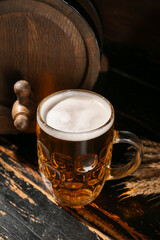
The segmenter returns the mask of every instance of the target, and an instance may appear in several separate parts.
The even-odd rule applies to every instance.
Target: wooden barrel
[[[66,1],[58,0],[39,1],[27,0],[5,0],[0,2],[0,93],[0,133],[12,133],[17,132],[13,124],[11,117],[11,112],[12,106],[16,99],[16,96],[13,90],[13,86],[18,80],[23,79],[27,80],[32,90],[33,95],[34,109],[41,100],[43,98],[51,93],[62,89],[75,88],[82,88],[91,89],[94,85],[99,73],[100,65],[100,57],[103,46],[103,38],[101,22],[98,11],[96,7],[95,1],[83,0],[70,0]],[[35,131],[34,124],[26,131],[30,132]],[[32,114],[35,116],[35,112]]]

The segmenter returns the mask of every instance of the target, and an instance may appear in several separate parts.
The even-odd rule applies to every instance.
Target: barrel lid
[[[15,98],[13,90],[13,86],[16,81],[20,79],[25,79],[30,82],[33,92],[36,105],[46,96],[53,92],[63,89],[74,88],[82,88],[91,89],[94,85],[98,76],[100,67],[100,50],[96,35],[92,28],[79,11],[73,6],[62,0],[34,1],[28,0],[24,1],[20,0],[8,0],[4,1],[0,1],[0,53],[0,83],[1,87],[0,102],[6,107],[11,108]]]

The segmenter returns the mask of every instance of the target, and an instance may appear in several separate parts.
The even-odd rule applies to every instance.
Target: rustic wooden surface
[[[36,134],[20,135],[0,135],[0,240],[38,239],[49,240],[99,240],[104,239],[111,240],[160,240],[160,222],[159,218],[160,206],[160,112],[158,107],[160,102],[159,59],[160,48],[158,43],[159,35],[157,24],[159,17],[157,13],[160,6],[158,1],[120,1],[92,0],[93,3],[97,3],[103,13],[105,36],[107,40],[105,46],[105,51],[109,61],[109,72],[100,74],[94,90],[108,98],[114,105],[116,112],[115,129],[120,130],[128,130],[133,132],[141,138],[144,146],[144,158],[138,170],[131,176],[118,181],[107,181],[99,197],[91,204],[79,209],[73,209],[57,205],[52,197],[47,191],[38,172],[36,149]],[[0,113],[5,112],[5,116],[0,114],[1,129],[9,129],[13,129],[12,122],[5,119],[10,119],[10,107],[15,99],[12,95],[12,84],[2,89],[3,81],[0,81],[1,94],[0,99]],[[22,77],[19,71],[7,67],[3,74],[6,83],[17,81]],[[21,65],[25,66],[26,60],[20,50],[20,62],[12,57],[17,48],[12,51],[13,55],[7,60],[17,66]],[[122,163],[123,158],[119,155],[120,147],[115,146],[113,154],[113,163],[117,162]],[[11,48],[18,40],[9,38],[4,44],[10,44]],[[8,30],[12,23],[11,15],[7,22]],[[0,36],[1,41],[8,36],[9,32]],[[21,49],[25,49],[24,43],[21,38]],[[8,97],[7,106],[3,104],[6,97]],[[1,57],[5,57],[7,53],[1,52]],[[3,28],[3,19],[7,16],[2,16],[1,22]],[[1,1],[2,5],[10,1]],[[39,69],[35,69],[35,73],[39,73]],[[94,15],[91,9],[90,16]],[[5,6],[13,6],[13,3]],[[16,12],[16,18],[20,17]]]
[[[100,67],[100,48],[97,39],[98,36],[100,43],[100,34],[102,34],[101,28],[99,28],[100,21],[98,15],[92,5],[88,5],[85,10],[87,14],[95,25],[93,30],[85,18],[75,9],[64,1],[58,0],[40,1],[24,0],[5,0],[0,2],[0,91],[0,134],[15,132],[10,116],[11,109],[16,97],[13,88],[15,82],[19,80],[24,79],[30,83],[33,94],[34,101],[36,105],[46,96],[58,90],[70,88],[92,88],[97,78]],[[35,130],[32,124],[29,131],[32,132]],[[97,35],[93,32],[97,28]]]
[[[145,148],[144,162],[132,180],[131,179],[123,180],[123,184],[119,181],[111,182],[107,182],[100,196],[91,204],[80,209],[73,209],[61,207],[57,205],[52,197],[47,191],[44,186],[37,168],[35,149],[36,145],[36,140],[34,135],[12,137],[0,137],[0,152],[1,154],[0,161],[0,235],[1,239],[56,239],[54,240],[63,239],[119,239],[159,239],[159,200],[155,198],[159,192],[155,178],[159,181],[158,170],[155,176],[156,165],[160,159],[160,157],[154,161],[157,156],[160,148],[160,144],[155,143],[147,140],[143,141]],[[138,173],[143,174],[143,180],[138,175]],[[149,168],[153,173],[148,175]],[[146,157],[150,154],[150,160]],[[146,178],[146,183],[143,182]]]
[[[79,209],[73,209],[57,205],[52,197],[47,191],[43,183],[38,171],[36,149],[36,137],[34,134],[22,135],[5,135],[0,137],[0,239],[5,240],[19,239],[76,240],[91,240],[110,239],[121,240],[125,239],[144,240],[158,240],[160,237],[160,223],[159,219],[160,201],[160,176],[159,172],[160,152],[160,131],[159,114],[156,103],[160,98],[158,89],[151,90],[150,86],[145,86],[134,81],[130,81],[126,76],[116,73],[111,68],[108,73],[100,75],[94,90],[102,94],[112,102],[116,111],[116,118],[115,127],[119,130],[129,130],[137,134],[142,140],[144,147],[144,158],[142,163],[138,170],[131,176],[122,180],[112,181],[107,181],[99,197],[91,204]],[[119,148],[114,148],[113,157],[113,162],[117,161],[121,164],[121,157],[119,154]],[[152,92],[152,97],[148,97]]]

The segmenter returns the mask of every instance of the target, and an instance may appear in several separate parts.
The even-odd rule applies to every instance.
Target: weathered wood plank
[[[37,235],[28,227],[21,221],[15,216],[14,216],[10,210],[9,213],[5,206],[2,206],[2,203],[0,206],[0,239],[3,240],[13,239],[22,240],[34,239],[35,240],[40,240],[41,238]]]
[[[157,212],[158,207],[155,206],[138,195],[133,197],[128,195],[129,198],[123,199],[118,197],[129,190],[129,186],[125,189],[130,180],[125,178],[122,185],[121,181],[107,182],[100,196],[91,204],[79,209],[72,209],[58,206],[50,194],[48,194],[42,182],[33,158],[34,154],[31,153],[32,157],[29,162],[25,162],[25,158],[20,157],[18,149],[18,144],[14,145],[1,138],[0,153],[0,180],[0,196],[1,216],[0,220],[1,228],[6,228],[5,222],[5,218],[8,219],[6,224],[11,224],[11,218],[15,219],[15,222],[20,221],[22,229],[24,228],[24,235],[28,231],[41,239],[62,239],[66,240],[70,239],[89,239],[93,240],[106,239],[119,239],[117,240],[126,239],[152,239],[153,235],[155,239],[160,235],[157,231],[159,224]],[[9,239],[14,239],[13,233],[15,228],[9,232]],[[31,142],[33,136],[27,136],[26,141]],[[154,223],[150,223],[150,215],[154,219]],[[21,136],[16,136],[19,140],[20,143]],[[22,150],[27,147],[24,143]],[[135,175],[134,182],[138,179]],[[19,232],[19,237],[22,237],[21,232]],[[149,149],[147,147],[145,155]],[[152,152],[156,145],[152,148]],[[147,154],[145,158],[147,162]],[[17,141],[15,138],[13,142]]]
[[[26,229],[38,238],[31,238],[34,239],[66,239],[86,239],[88,236],[90,240],[102,239],[98,234],[91,230],[86,226],[79,221],[74,218],[65,210],[57,205],[52,197],[46,191],[41,181],[40,184],[39,178],[36,184],[37,175],[39,175],[35,170],[33,171],[30,167],[30,173],[28,170],[24,171],[24,167],[22,164],[22,172],[19,167],[19,163],[16,164],[16,160],[14,156],[14,152],[7,154],[1,152],[0,163],[1,163],[0,172],[0,179],[1,177],[0,186],[0,206],[2,206],[2,212],[0,222],[2,228],[5,228],[4,222],[6,222],[4,218],[8,216],[8,224],[11,223],[10,217],[21,222],[22,232],[16,233],[19,234],[19,239],[23,238],[23,234],[27,234]],[[9,233],[11,234],[10,239],[14,239],[14,235],[12,235],[12,231]],[[8,150],[6,147],[6,153]],[[28,177],[26,175],[28,171]],[[36,177],[33,181],[33,179],[36,175]],[[9,216],[8,213],[12,213]],[[12,158],[9,156],[12,155]],[[6,235],[7,237],[10,235]]]

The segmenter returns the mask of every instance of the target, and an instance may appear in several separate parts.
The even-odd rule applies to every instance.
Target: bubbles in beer
[[[60,173],[49,164],[48,164],[41,162],[41,172],[43,179],[45,182],[45,183],[51,192],[51,188],[53,190],[54,187],[55,189],[58,185],[59,187],[59,185],[61,181],[61,177]]]
[[[73,162],[71,157],[70,156],[55,152],[53,154],[52,152],[51,162],[53,167],[60,170],[68,170],[68,171],[73,168],[72,165],[73,167]]]
[[[84,155],[77,157],[76,162],[76,171],[84,173],[85,172],[86,172],[90,171],[94,169],[98,163],[98,156],[95,154],[86,154],[88,155]]]
[[[38,145],[39,167],[44,181],[47,187],[57,201],[70,206],[78,206],[89,203],[97,197],[101,190],[107,177],[110,173],[111,152],[113,141],[113,126],[114,118],[112,108],[109,102],[102,97],[91,92],[71,90],[52,95],[43,101],[39,110],[40,116],[37,117],[37,131]]]
[[[49,162],[50,160],[50,154],[46,146],[39,140],[37,140],[37,149],[39,158],[43,160],[45,162]]]

